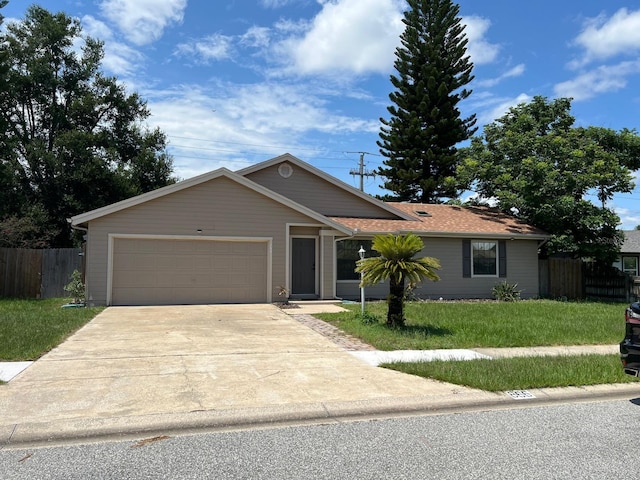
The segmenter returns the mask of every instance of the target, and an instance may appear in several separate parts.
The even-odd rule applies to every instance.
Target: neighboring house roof
[[[225,168],[216,170],[164,187],[85,213],[77,215],[69,219],[72,226],[78,226],[101,217],[171,194],[220,177],[225,177],[292,209],[310,217],[345,234],[353,234],[349,228],[285,197],[243,177]]]
[[[640,230],[625,230],[623,232],[625,239],[621,247],[621,253],[640,253]]]
[[[348,218],[332,217],[333,220],[353,230],[357,229],[359,234],[399,233],[410,232],[426,236],[484,236],[525,237],[543,240],[549,238],[545,232],[529,225],[511,216],[487,207],[462,206],[435,204],[400,203],[388,202],[392,207],[403,212],[411,217],[411,221],[356,218]]]

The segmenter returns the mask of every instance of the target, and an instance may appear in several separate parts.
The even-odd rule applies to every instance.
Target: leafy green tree
[[[387,179],[383,186],[392,192],[396,200],[429,203],[437,202],[444,198],[456,197],[458,193],[454,179],[457,165],[456,144],[467,139],[475,132],[475,114],[463,120],[457,104],[470,95],[472,91],[464,88],[474,78],[471,74],[473,67],[466,52],[467,39],[459,16],[459,6],[448,0],[408,0],[409,9],[404,14],[405,29],[401,37],[401,46],[396,49],[394,66],[399,76],[391,75],[391,82],[395,90],[388,96],[393,104],[388,107],[389,119],[381,118],[380,139],[377,143],[383,156],[387,158],[378,172]]]
[[[15,244],[29,244],[34,231],[40,233],[34,238],[47,239],[46,246],[65,247],[74,243],[66,218],[93,209],[172,183],[172,159],[165,153],[166,137],[160,130],[143,127],[149,113],[146,104],[137,94],[129,94],[116,78],[105,76],[100,69],[103,53],[102,43],[82,35],[80,22],[62,13],[53,14],[38,6],[28,7],[24,20],[7,24],[0,36],[0,184],[2,188],[0,195],[0,229],[4,223],[16,235]],[[19,231],[25,232],[26,237],[20,238]]]
[[[614,261],[623,238],[618,230],[619,218],[607,205],[616,192],[630,192],[634,186],[631,171],[640,167],[640,138],[633,130],[616,131],[599,127],[575,127],[574,118],[570,113],[571,100],[566,98],[551,100],[538,96],[529,103],[512,108],[507,114],[485,127],[482,136],[473,138],[470,147],[461,152],[464,159],[458,170],[458,177],[463,187],[473,189],[484,199],[493,199],[501,210],[514,215],[551,234],[551,239],[542,248],[542,255],[561,253],[607,263]],[[588,198],[595,196],[597,203]]]
[[[372,249],[378,252],[380,256],[365,258],[357,262],[356,272],[362,273],[362,286],[373,285],[388,279],[390,283],[390,293],[388,299],[387,325],[391,327],[404,327],[404,311],[405,287],[407,280],[411,286],[416,284],[425,278],[434,281],[440,280],[435,270],[440,268],[439,260],[431,257],[414,258],[424,247],[423,241],[415,234],[399,235],[388,234],[375,236],[372,243]]]

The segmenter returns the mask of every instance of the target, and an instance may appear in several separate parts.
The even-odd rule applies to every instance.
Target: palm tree
[[[390,284],[390,293],[388,299],[387,325],[393,327],[404,327],[404,314],[405,282],[409,280],[409,285],[413,285],[425,278],[436,282],[440,278],[435,271],[441,267],[438,260],[432,257],[412,258],[424,248],[424,243],[416,234],[397,235],[389,234],[375,236],[372,243],[372,249],[380,253],[380,257],[371,257],[363,259],[357,262],[356,272],[363,274],[361,287],[376,284],[389,278]]]

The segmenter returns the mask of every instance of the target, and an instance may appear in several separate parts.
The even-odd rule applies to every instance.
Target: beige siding
[[[89,225],[87,271],[88,301],[94,304],[106,304],[107,280],[108,237],[109,233],[189,236],[234,237],[263,237],[272,239],[272,299],[278,300],[278,287],[286,283],[286,223],[318,223],[312,219],[224,177],[220,177],[205,183],[91,221]]]
[[[283,178],[278,172],[278,164],[270,167],[248,174],[247,178],[294,201],[326,216],[351,217],[362,217],[392,219],[398,218],[382,208],[372,204],[337,186],[293,164],[293,174],[288,178]]]
[[[326,299],[331,299],[335,297],[334,284],[335,286],[335,259],[334,254],[335,250],[334,245],[334,237],[330,236],[324,236],[320,238],[321,258],[321,296]]]
[[[521,240],[507,241],[507,278],[489,277],[463,278],[462,273],[462,240],[455,238],[424,238],[425,248],[420,255],[435,257],[440,261],[442,267],[438,272],[441,281],[436,282],[426,281],[420,284],[415,291],[416,296],[425,299],[437,299],[441,297],[447,299],[492,298],[491,291],[494,285],[503,281],[513,284],[516,282],[523,298],[534,298],[539,295],[537,241]],[[337,297],[351,299],[359,299],[359,291],[357,282],[338,282],[337,287]],[[369,287],[365,290],[367,298],[385,298],[389,291],[385,284]]]
[[[303,226],[290,226],[290,236],[318,236],[319,232],[319,227]]]

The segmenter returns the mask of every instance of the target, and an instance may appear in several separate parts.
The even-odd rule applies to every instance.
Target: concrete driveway
[[[0,439],[15,439],[21,432],[37,430],[53,435],[110,425],[113,432],[124,431],[131,422],[141,425],[157,422],[169,414],[184,422],[186,417],[175,416],[209,412],[209,422],[212,413],[231,412],[250,417],[250,412],[268,408],[273,413],[285,407],[291,416],[292,407],[303,413],[306,408],[326,410],[332,404],[357,411],[363,402],[442,396],[468,391],[460,387],[419,378],[371,366],[352,356],[322,335],[303,325],[275,306],[266,305],[226,305],[151,307],[109,307],[65,342],[29,367],[7,385],[0,387]],[[191,425],[197,424],[197,417],[190,416]]]

